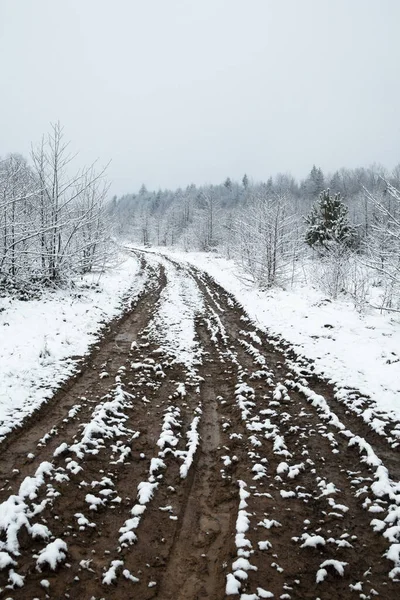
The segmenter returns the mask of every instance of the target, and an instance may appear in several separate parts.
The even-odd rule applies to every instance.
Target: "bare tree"
[[[75,271],[86,272],[92,268],[96,253],[105,249],[105,228],[102,224],[106,218],[106,212],[104,206],[107,187],[104,181],[105,168],[96,173],[94,164],[71,175],[72,161],[76,157],[69,152],[69,144],[65,141],[62,126],[57,123],[52,126],[50,134],[38,147],[32,149],[32,158],[36,176],[40,186],[39,202],[40,212],[40,229],[41,265],[49,280],[56,281]]]
[[[365,190],[366,197],[373,207],[373,216],[369,234],[365,243],[367,264],[374,269],[379,276],[384,288],[381,308],[389,310],[400,310],[400,191],[386,180],[386,188],[382,194],[373,194],[369,191]]]
[[[252,193],[252,204],[236,220],[236,231],[239,242],[237,246],[237,256],[245,270],[250,274],[256,284],[262,287],[270,287],[282,282],[287,276],[287,268],[295,256],[295,250],[297,241],[293,235],[295,229],[296,217],[290,209],[285,195],[270,194],[264,185],[254,189]]]
[[[32,241],[31,229],[35,222],[35,216],[33,202],[35,194],[35,183],[27,161],[21,155],[11,154],[0,164],[0,222],[1,240],[0,273],[13,278],[23,274],[27,270],[30,257],[30,248]]]
[[[104,178],[104,168],[97,173],[93,165],[72,175],[72,156],[65,141],[61,126],[57,123],[52,128],[50,133],[32,152],[33,168],[21,155],[13,154],[0,161],[0,279],[7,285],[30,281],[45,282],[59,282],[77,273],[84,273],[104,264],[112,249],[110,216],[105,203],[108,187]]]

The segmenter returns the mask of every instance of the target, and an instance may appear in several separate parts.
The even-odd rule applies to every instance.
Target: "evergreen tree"
[[[334,243],[338,243],[344,246],[350,247],[355,244],[356,234],[356,229],[348,222],[348,210],[342,201],[339,193],[331,196],[329,189],[321,193],[318,201],[313,207],[310,214],[304,219],[308,225],[305,241],[311,247],[327,248]]]
[[[246,190],[247,189],[249,184],[249,180],[247,174],[244,174],[242,181],[243,186]]]
[[[324,189],[324,176],[322,170],[314,165],[310,173],[308,180],[308,189],[311,196],[317,198]]]
[[[225,188],[227,188],[229,190],[233,189],[232,188],[232,182],[230,178],[228,176],[224,183]]]
[[[272,177],[270,176],[267,181],[266,186],[267,189],[269,193],[272,193],[274,188],[273,181]]]
[[[333,175],[331,176],[330,181],[330,189],[332,189],[334,193],[343,193],[343,186],[341,177],[338,171],[335,171]]]

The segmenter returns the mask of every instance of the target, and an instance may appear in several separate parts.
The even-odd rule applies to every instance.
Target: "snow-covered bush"
[[[367,268],[362,263],[358,255],[352,254],[354,255],[349,257],[349,267],[348,278],[346,286],[346,292],[351,298],[355,308],[361,314],[369,303],[371,283],[371,274]]]
[[[331,299],[337,299],[340,293],[346,292],[350,273],[350,263],[349,261],[351,253],[348,248],[340,244],[333,243],[323,256],[315,257],[311,271],[313,284]]]
[[[383,193],[374,195],[365,189],[367,199],[372,206],[373,214],[371,226],[365,242],[366,263],[379,275],[379,279],[384,291],[381,300],[381,308],[400,312],[400,190],[386,181],[386,187]]]

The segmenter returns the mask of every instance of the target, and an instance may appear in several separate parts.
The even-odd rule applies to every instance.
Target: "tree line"
[[[241,265],[243,277],[262,288],[291,285],[302,273],[306,282],[319,287],[332,298],[347,292],[359,309],[368,302],[386,310],[400,311],[400,165],[390,173],[381,167],[344,169],[328,175],[315,165],[303,180],[298,181],[289,174],[278,174],[262,182],[254,182],[245,174],[240,182],[229,177],[218,185],[189,186],[175,190],[148,191],[144,184],[138,192],[109,200],[105,169],[98,169],[96,164],[77,169],[73,168],[76,156],[71,153],[60,123],[55,123],[37,146],[32,147],[29,160],[18,154],[11,154],[0,160],[0,293],[29,286],[63,285],[78,275],[105,268],[111,261],[115,246],[112,235],[145,246],[165,246],[210,252],[217,251]],[[374,287],[380,290],[379,296],[369,293]]]
[[[246,174],[239,183],[229,177],[219,185],[189,186],[175,190],[148,191],[143,184],[139,192],[112,198],[109,209],[120,237],[145,246],[171,246],[185,250],[218,251],[239,263],[248,280],[263,288],[292,283],[306,263],[309,282],[316,285],[333,298],[343,292],[351,294],[358,308],[365,304],[371,285],[382,289],[379,307],[389,310],[400,310],[400,165],[390,173],[381,167],[351,169],[342,169],[332,174],[325,174],[315,165],[304,180],[298,182],[289,174],[279,174],[262,182],[252,182]]]

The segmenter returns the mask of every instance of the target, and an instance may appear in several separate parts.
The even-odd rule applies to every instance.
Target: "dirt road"
[[[333,387],[314,376],[312,366],[292,355],[288,347],[257,330],[234,300],[204,274],[164,258],[144,255],[142,267],[150,272],[149,284],[132,311],[115,323],[82,366],[81,372],[1,447],[0,485],[0,597],[26,600],[35,598],[179,600],[238,598],[253,600],[264,598],[299,599],[380,598],[400,598],[400,470],[398,444],[400,425],[383,419],[375,430],[337,399]],[[368,408],[368,399],[360,398],[358,405]]]

